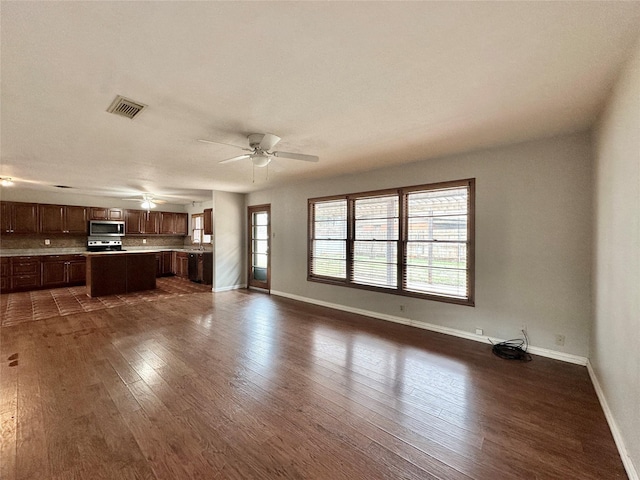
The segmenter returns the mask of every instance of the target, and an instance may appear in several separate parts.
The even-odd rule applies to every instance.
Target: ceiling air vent
[[[107,112],[133,119],[139,112],[147,106],[145,105],[131,100],[121,96],[117,96],[107,110]]]

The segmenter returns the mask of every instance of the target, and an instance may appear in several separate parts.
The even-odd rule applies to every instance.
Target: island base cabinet
[[[156,265],[155,254],[130,254],[125,256],[127,261],[126,270],[127,268],[127,282],[126,291],[131,292],[154,289],[156,288]]]
[[[88,255],[86,273],[87,292],[90,297],[119,294],[152,289],[156,289],[156,257],[154,253],[135,253],[137,254]]]
[[[119,294],[127,292],[127,260],[125,255],[96,255],[87,258],[86,277],[87,294],[91,297]]]

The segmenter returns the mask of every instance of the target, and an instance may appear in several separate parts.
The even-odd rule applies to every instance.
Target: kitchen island
[[[113,252],[86,252],[86,278],[87,294],[91,297],[119,294],[152,289],[156,289],[156,254],[149,252],[127,252],[115,251]]]

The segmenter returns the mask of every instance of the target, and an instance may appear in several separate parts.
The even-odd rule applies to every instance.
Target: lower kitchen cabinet
[[[0,257],[0,292],[3,292],[9,290],[10,282],[10,259],[7,257]]]
[[[41,284],[40,261],[40,257],[36,256],[19,256],[17,257],[11,257],[7,258],[8,262],[8,276],[4,276],[5,279],[3,283],[6,284],[6,289],[9,291],[31,290],[40,288]],[[7,270],[6,263],[3,270]]]
[[[171,275],[173,272],[172,263],[173,265],[173,256],[171,251],[165,251],[161,252],[156,252],[156,277]]]
[[[43,256],[26,256],[0,257],[0,289],[4,292],[9,292],[35,290],[41,288],[54,288],[85,284],[86,258],[82,255],[47,255]]]
[[[42,273],[42,286],[51,288],[75,285],[79,285],[85,283],[86,271],[86,260],[84,256],[80,255],[53,255],[42,257],[42,265],[41,269]]]
[[[189,260],[189,254],[186,252],[174,252],[173,263],[173,273],[179,277],[188,278],[189,274],[189,270],[188,266]]]
[[[90,255],[87,259],[86,279],[87,287],[87,293],[92,297],[126,293],[156,288],[156,257],[154,253],[116,253],[118,254]]]

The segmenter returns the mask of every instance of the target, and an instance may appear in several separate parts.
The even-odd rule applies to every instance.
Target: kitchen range
[[[89,235],[87,239],[87,252],[122,251],[122,237],[125,231],[125,222],[121,221],[113,221],[93,220],[89,222]]]

